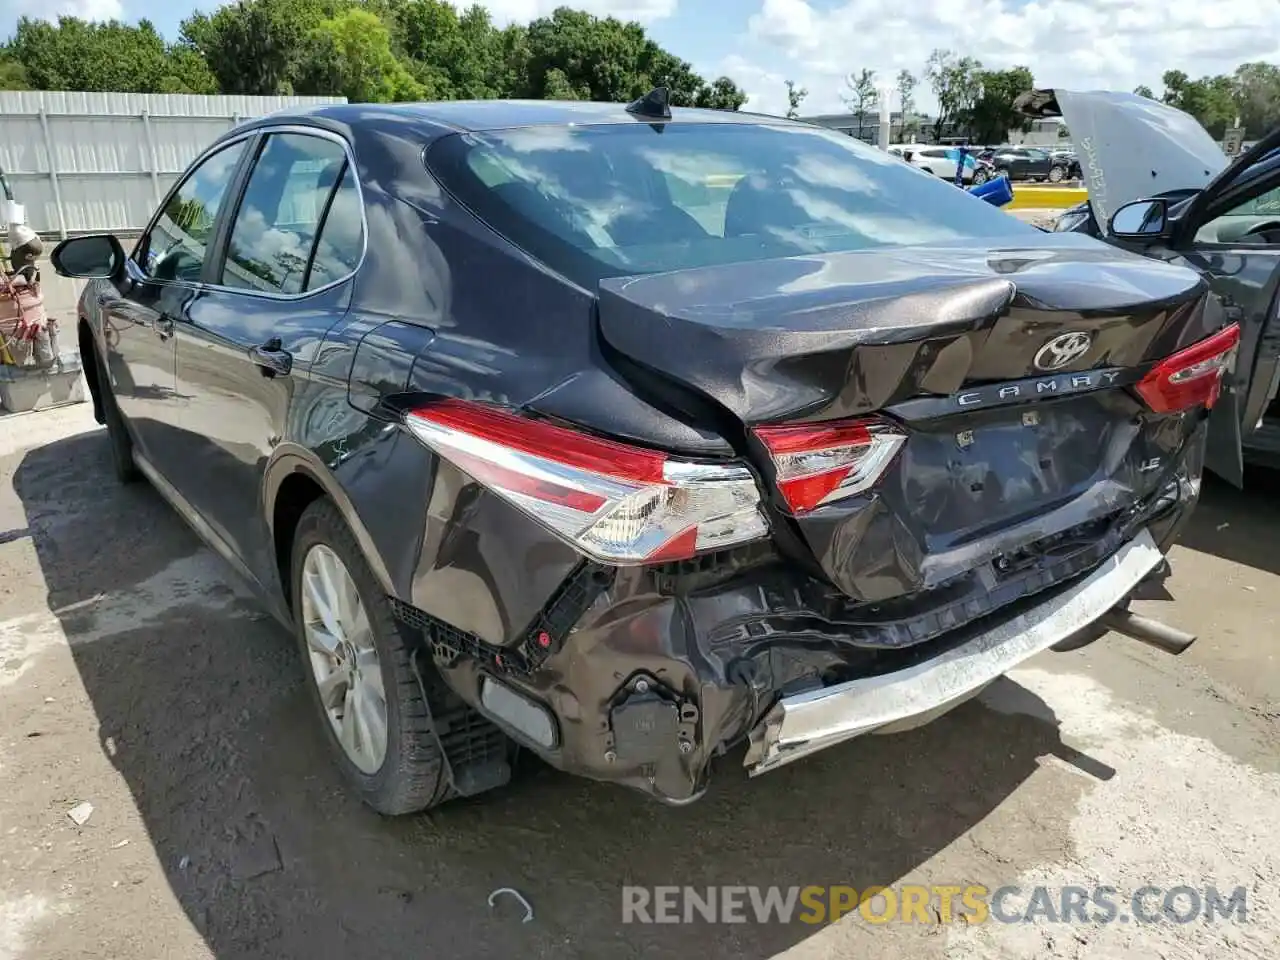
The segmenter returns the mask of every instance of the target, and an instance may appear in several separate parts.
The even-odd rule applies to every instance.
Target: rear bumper
[[[1146,528],[1085,579],[1056,596],[915,667],[878,676],[862,678],[780,700],[751,733],[745,764],[754,776],[850,738],[914,718],[931,717],[967,699],[995,679],[1026,660],[1092,623],[1130,594],[1143,579],[1159,566],[1164,557]]]
[[[941,586],[892,603],[856,603],[765,544],[677,563],[650,567],[610,568],[581,560],[525,629],[503,643],[490,640],[421,607],[397,599],[397,613],[406,624],[421,630],[435,667],[450,688],[491,724],[559,770],[635,788],[667,803],[687,803],[707,788],[713,759],[745,743],[748,769],[757,774],[862,733],[920,724],[969,697],[1001,673],[1084,629],[1126,598],[1144,577],[1158,575],[1163,555],[1194,506],[1199,487],[1202,438],[1190,444],[1174,478],[1142,502],[1062,531],[1040,517],[1040,539],[1019,541],[1035,555],[1015,556],[1012,566],[975,554],[971,572]],[[466,740],[449,763],[454,776],[479,754]],[[528,570],[532,547],[507,553],[517,570]],[[507,620],[526,620],[518,611],[508,611]],[[502,544],[513,544],[509,522]]]

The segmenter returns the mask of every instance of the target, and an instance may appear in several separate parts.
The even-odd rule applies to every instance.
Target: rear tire
[[[297,524],[290,563],[295,634],[308,676],[307,685],[335,762],[363,801],[382,815],[395,816],[417,812],[437,805],[452,796],[444,760],[412,663],[414,639],[394,616],[392,605],[370,568],[356,540],[333,502],[324,497],[307,506]],[[325,637],[336,635],[327,619],[317,616],[321,609],[337,611],[336,657],[320,651]],[[321,684],[342,672],[344,657],[352,680],[328,683],[329,701],[321,694]],[[327,581],[340,582],[343,575],[348,579],[324,602]],[[385,739],[381,752],[368,744]],[[384,731],[377,731],[379,714]]]
[[[107,369],[100,352],[96,346],[92,350],[91,362],[95,365],[99,399],[107,432],[113,471],[121,484],[134,483],[142,478],[134,460],[132,440],[117,404]]]
[[[973,175],[972,180],[973,186],[985,184],[988,180],[988,172],[984,169],[978,169]]]
[[[1010,171],[1007,168],[1001,167],[996,168],[996,175],[1011,181]]]
[[[1064,168],[1060,166],[1055,166],[1050,169],[1048,178],[1051,183],[1058,183],[1064,180],[1066,175],[1066,172]]]

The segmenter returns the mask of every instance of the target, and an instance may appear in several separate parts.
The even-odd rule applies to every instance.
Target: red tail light
[[[1233,364],[1240,337],[1239,325],[1232,324],[1217,333],[1186,348],[1158,363],[1136,386],[1138,393],[1152,410],[1159,413],[1174,413],[1201,406],[1211,409],[1220,394],[1223,375]]]
[[[754,432],[769,452],[776,471],[778,488],[793,513],[802,515],[828,503],[860,493],[874,485],[883,475],[907,438],[905,433],[887,421],[869,418],[832,423],[758,427]]]
[[[448,399],[409,412],[404,420],[409,430],[432,450],[590,556],[614,564],[634,564],[673,560],[763,537],[768,533],[755,480],[747,468],[734,464],[703,464],[600,438],[477,403]]]

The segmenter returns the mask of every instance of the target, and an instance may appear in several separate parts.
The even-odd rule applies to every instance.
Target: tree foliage
[[[295,91],[303,95],[338,94],[353,102],[383,102],[420,100],[424,95],[424,86],[413,77],[391,50],[389,29],[378,16],[366,9],[351,8],[320,22],[307,34],[303,45],[306,55],[300,62],[296,71]]]
[[[899,99],[900,108],[903,118],[904,124],[909,116],[913,113],[915,105],[914,96],[919,81],[908,69],[901,69],[898,73],[895,80],[895,89]]]
[[[1165,72],[1161,78],[1165,89],[1162,101],[1192,115],[1216,138],[1221,138],[1226,128],[1232,124],[1237,113],[1234,95],[1234,81],[1227,76],[1205,77],[1193,81],[1182,70],[1171,70]]]
[[[797,119],[799,116],[799,109],[803,101],[808,95],[807,89],[800,87],[791,80],[784,80],[787,91],[788,109],[785,115],[787,119]]]
[[[11,42],[0,47],[0,86],[40,89],[215,93],[258,95],[344,95],[354,101],[515,97],[623,101],[635,99],[659,84],[669,87],[672,105],[738,110],[747,97],[728,76],[706,81],[685,61],[658,45],[639,24],[562,7],[527,25],[494,26],[486,9],[476,4],[461,12],[446,0],[237,0],[206,13],[200,11],[182,21],[178,42],[168,45],[147,20],[135,27],[116,22],[92,23],[66,16],[54,23],[22,19]]]
[[[214,89],[208,69],[192,61],[187,52],[178,46],[168,46],[150,22],[142,19],[136,27],[116,21],[94,23],[63,16],[55,23],[27,18],[19,20],[15,34],[4,49],[8,75],[35,89],[52,89],[98,91],[211,93]]]
[[[968,124],[971,136],[981,143],[991,143],[1002,142],[1010,130],[1029,128],[1029,119],[1014,109],[1014,100],[1021,94],[1034,88],[1034,78],[1030,69],[1024,66],[1018,66],[1005,70],[976,70],[978,92],[969,110]]]
[[[952,51],[944,49],[935,49],[927,61],[926,76],[938,102],[939,106],[934,125],[934,138],[939,139],[948,123],[966,124],[970,122],[975,104],[981,92],[981,62],[971,57],[961,57]]]
[[[858,72],[850,72],[846,77],[846,90],[841,93],[842,99],[857,120],[859,136],[861,136],[865,116],[878,100],[878,93],[876,85],[876,74],[874,70],[864,68]]]

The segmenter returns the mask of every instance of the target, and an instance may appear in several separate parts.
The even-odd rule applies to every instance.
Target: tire
[[[118,481],[125,485],[141,480],[141,474],[136,465],[133,454],[133,443],[116,401],[107,369],[100,352],[96,346],[92,349],[92,361],[95,365],[100,403],[107,432],[113,471]]]
[[[987,171],[984,169],[977,169],[973,175],[972,180],[973,185],[981,185],[986,183],[989,179]]]
[[[1064,168],[1060,166],[1052,166],[1049,172],[1048,180],[1053,183],[1058,183],[1065,179],[1066,172]]]
[[[307,507],[300,518],[294,537],[291,568],[294,627],[312,700],[331,751],[346,780],[366,804],[384,816],[399,816],[432,808],[452,796],[443,755],[412,664],[414,639],[394,616],[390,600],[381,589],[346,522],[330,499],[320,498]],[[385,752],[377,769],[361,769],[339,737],[337,723],[321,698],[319,669],[314,663],[306,621],[303,579],[308,557],[319,547],[312,564],[327,562],[326,550],[338,559],[349,577],[367,619],[371,644],[385,701]],[[355,701],[348,697],[341,708],[344,716]]]
[[[998,167],[996,170],[996,176],[1002,177],[1011,181],[1011,178],[1009,169],[1004,167]]]

